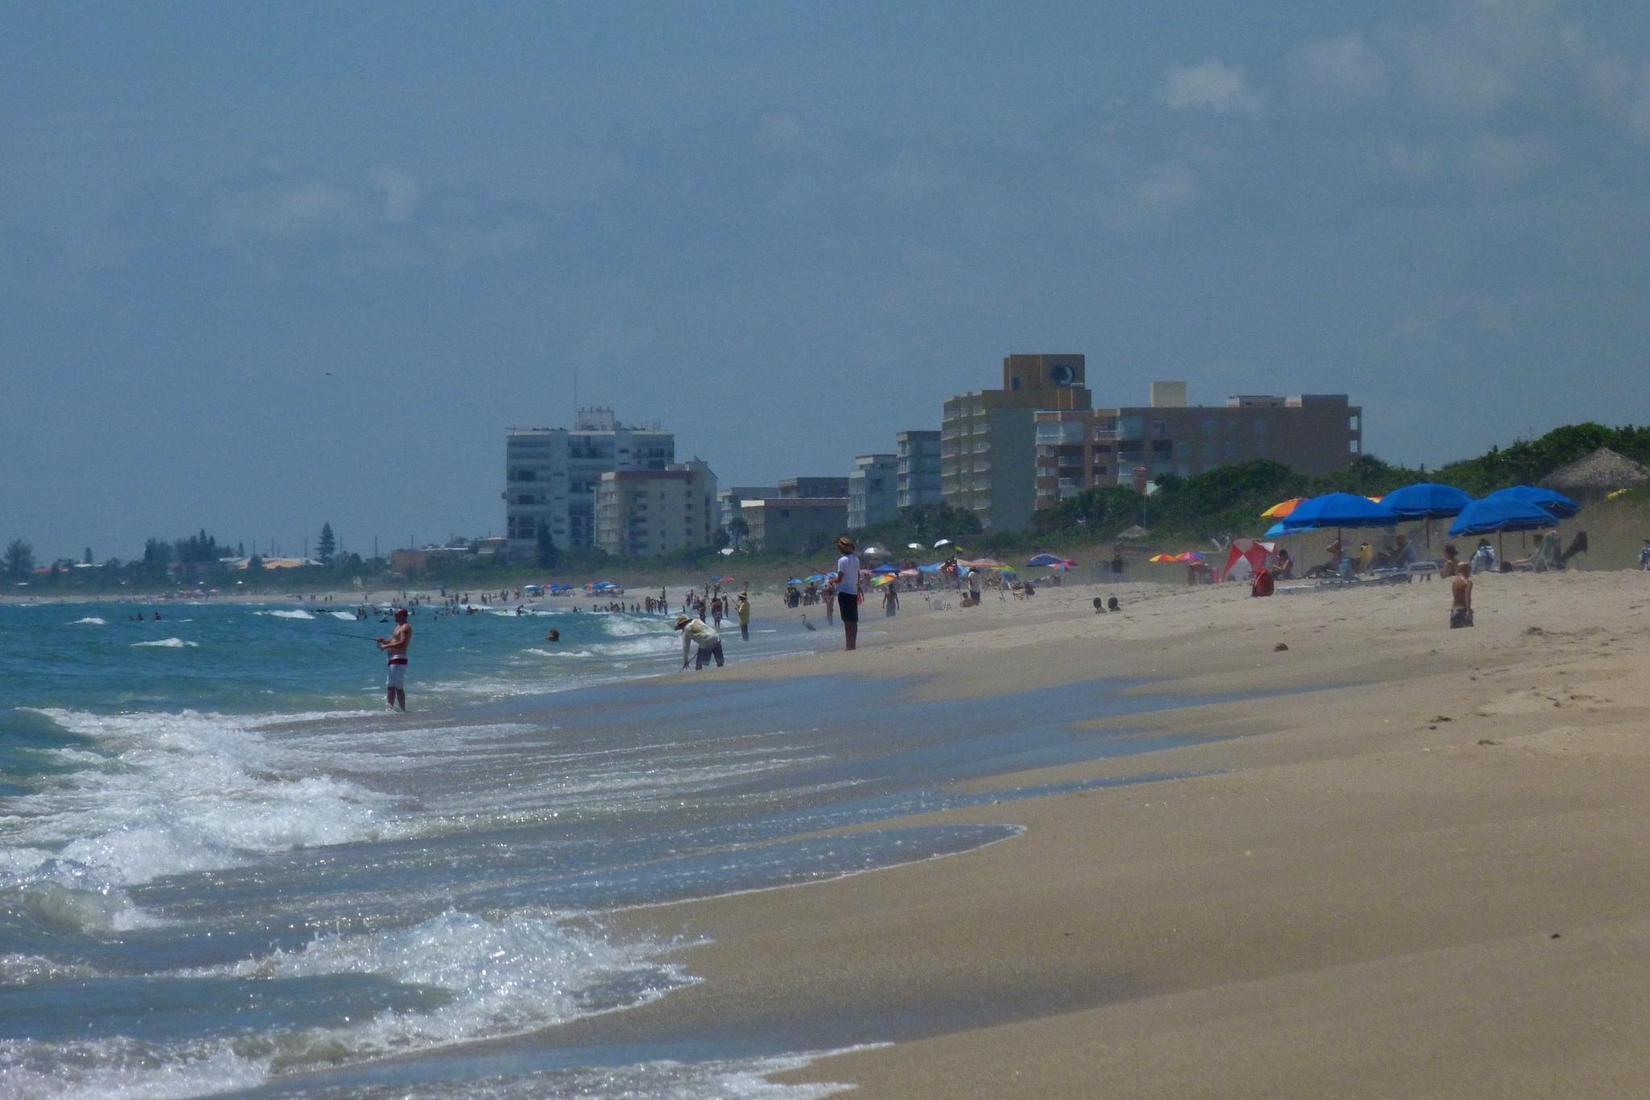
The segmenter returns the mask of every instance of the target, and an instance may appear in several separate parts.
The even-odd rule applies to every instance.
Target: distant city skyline
[[[958,0],[943,4],[447,5],[13,7],[0,48],[0,118],[8,169],[0,175],[0,373],[0,541],[28,538],[38,558],[140,556],[144,539],[197,532],[297,553],[329,521],[350,549],[503,532],[501,435],[509,425],[570,425],[577,405],[614,407],[626,423],[659,423],[726,485],[764,485],[794,474],[847,476],[856,454],[892,452],[897,431],[938,428],[946,396],[992,386],[1006,354],[1082,352],[1096,403],[1144,404],[1153,379],[1186,379],[1196,405],[1239,393],[1346,393],[1364,409],[1364,452],[1398,463],[1435,465],[1575,421],[1650,421],[1646,240],[1650,213],[1650,18],[1636,5],[1538,0],[1268,4],[1266,11],[1194,3],[1001,5]]]

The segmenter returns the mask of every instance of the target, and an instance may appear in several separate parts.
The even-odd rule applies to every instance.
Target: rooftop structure
[[[1012,530],[1024,527],[1034,511],[1036,497],[1033,473],[1036,457],[1035,413],[1040,410],[1073,411],[1089,409],[1091,394],[1085,386],[1085,357],[1078,354],[1025,354],[1004,358],[1002,389],[973,391],[950,398],[944,404],[941,435],[941,490],[944,503],[972,512],[987,530]]]

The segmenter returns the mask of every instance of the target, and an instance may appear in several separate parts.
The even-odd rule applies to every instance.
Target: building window
[[[1162,438],[1166,437],[1166,422],[1163,420],[1153,420],[1151,423],[1151,430],[1153,438]]]

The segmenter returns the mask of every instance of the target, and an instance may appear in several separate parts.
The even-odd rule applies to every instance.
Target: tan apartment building
[[[611,555],[627,558],[651,557],[679,550],[708,546],[720,519],[716,499],[716,478],[706,463],[697,459],[660,470],[621,470],[602,473],[596,489],[595,514],[596,547]]]
[[[1345,467],[1362,453],[1361,407],[1351,406],[1345,394],[1236,395],[1220,406],[1188,406],[1185,382],[1154,382],[1150,405],[1036,413],[1036,507],[1044,510],[1089,488],[1134,484],[1137,469],[1147,481],[1171,474],[1187,478],[1220,466],[1265,458],[1315,476],[1332,473]]]
[[[832,540],[847,529],[848,497],[785,497],[743,501],[742,512],[748,526],[748,544],[757,549],[793,553],[803,553],[829,546]]]
[[[973,391],[952,397],[944,403],[940,443],[941,497],[946,504],[972,512],[987,530],[1013,530],[1025,527],[1035,509],[1036,415],[1037,411],[1072,412],[1090,409],[1091,393],[1085,386],[1085,356],[1078,354],[1017,354],[1004,358],[1002,389]]]

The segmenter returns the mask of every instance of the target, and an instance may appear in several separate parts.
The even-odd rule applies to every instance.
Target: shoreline
[[[557,1046],[741,1033],[756,1028],[796,1037],[798,1050],[897,1039],[776,1076],[781,1082],[856,1083],[862,1095],[1541,1095],[1568,1089],[1607,1091],[1650,1068],[1650,1053],[1601,1041],[1645,1017],[1636,993],[1650,973],[1631,953],[1650,933],[1650,847],[1640,793],[1650,777],[1650,748],[1636,737],[1650,702],[1634,679],[1645,629],[1623,615],[1650,603],[1634,573],[1495,578],[1479,586],[1479,627],[1448,632],[1444,585],[1323,592],[1260,601],[1220,589],[1167,590],[1118,616],[1082,616],[1076,588],[1016,622],[1013,604],[914,617],[859,654],[821,653],[809,672],[918,677],[927,697],[973,697],[1121,673],[1153,680],[1140,690],[1186,698],[1182,706],[1092,724],[1154,738],[1202,732],[1211,740],[1135,755],[999,775],[967,784],[975,790],[1174,771],[1196,775],[884,821],[870,828],[937,823],[1016,824],[1020,835],[966,853],[788,889],[690,901],[612,916],[609,924],[690,943],[678,960],[702,981],[651,1006],[514,1041]],[[729,664],[729,679],[769,679],[781,670]],[[841,1026],[880,1020],[880,1036]],[[1236,690],[1269,694],[1237,701],[1214,698]]]

